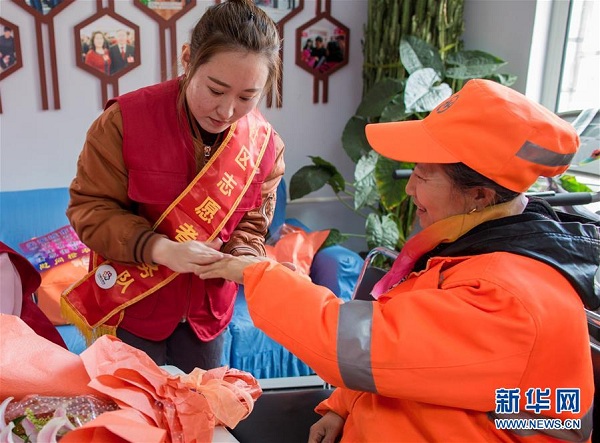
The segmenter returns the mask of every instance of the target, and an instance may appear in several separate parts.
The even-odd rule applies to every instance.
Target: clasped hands
[[[219,238],[209,242],[190,241],[179,243],[162,237],[153,247],[152,256],[154,262],[168,267],[175,272],[184,273],[193,273],[203,279],[221,278],[243,284],[243,273],[246,267],[263,261],[276,262],[268,257],[242,256],[234,256],[219,251],[223,243]],[[293,270],[297,270],[292,263],[280,263]]]
[[[195,273],[199,278],[204,279],[222,278],[228,280],[241,284],[243,283],[243,274],[246,267],[264,261],[275,262],[267,257],[245,256],[235,256],[217,251],[213,251],[210,256],[206,255],[204,264],[199,264]],[[211,258],[214,261],[210,262]]]

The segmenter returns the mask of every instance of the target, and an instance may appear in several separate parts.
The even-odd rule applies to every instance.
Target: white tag
[[[113,267],[109,265],[103,264],[98,267],[95,274],[95,279],[96,283],[99,287],[104,289],[108,289],[112,288],[115,284],[117,279],[117,275],[116,271]]]

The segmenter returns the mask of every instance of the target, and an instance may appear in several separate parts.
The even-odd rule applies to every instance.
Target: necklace
[[[207,162],[211,156],[214,147],[219,145],[221,141],[221,137],[222,133],[217,134],[213,136],[215,137],[210,137],[214,135],[210,133],[208,137],[206,134],[202,134],[204,135],[204,139],[208,139],[213,138],[211,143],[204,143],[203,141],[203,150],[204,154],[205,162]]]
[[[210,145],[206,145],[205,143],[204,148],[204,153],[205,161],[208,161],[211,155],[212,150],[212,146]]]

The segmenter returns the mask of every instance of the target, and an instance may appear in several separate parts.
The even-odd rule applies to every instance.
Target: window
[[[567,29],[557,101],[556,112],[600,107],[600,25],[600,2],[596,0],[571,0],[567,25]]]

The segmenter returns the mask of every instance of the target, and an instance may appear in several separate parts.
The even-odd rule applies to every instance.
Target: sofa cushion
[[[291,353],[254,326],[248,311],[243,286],[240,287],[235,304],[235,312],[231,322],[228,327],[232,341],[230,362],[232,367],[251,373],[255,377],[261,379],[279,377],[288,377],[310,375],[315,373],[308,366]]]
[[[88,256],[69,261],[41,272],[42,280],[41,284],[36,292],[38,305],[54,325],[59,325],[68,324],[61,314],[60,305],[60,301],[61,295],[69,286],[83,278],[88,273],[89,255]]]
[[[15,250],[19,251],[19,244],[34,237],[41,236],[69,224],[65,213],[69,200],[68,188],[52,188],[18,191],[6,191],[0,192],[0,240]]]

